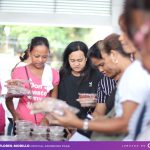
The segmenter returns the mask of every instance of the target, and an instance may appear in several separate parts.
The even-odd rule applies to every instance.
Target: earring
[[[118,64],[118,59],[117,60],[116,58],[115,63]]]
[[[115,61],[115,60],[112,54],[111,57],[111,58],[114,63]]]

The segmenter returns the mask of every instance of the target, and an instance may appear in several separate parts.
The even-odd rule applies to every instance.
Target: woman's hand
[[[24,82],[23,80],[15,79],[9,79],[11,80],[7,80],[6,83],[7,83],[6,87],[15,86],[23,86]]]
[[[6,98],[20,98],[24,96],[24,95],[15,94],[7,93],[6,96]]]

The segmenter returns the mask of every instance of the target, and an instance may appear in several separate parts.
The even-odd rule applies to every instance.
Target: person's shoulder
[[[44,71],[48,72],[51,71],[52,71],[53,76],[54,75],[58,75],[59,73],[60,72],[56,69],[50,66],[52,65],[48,64],[45,64]]]
[[[25,66],[18,66],[20,67],[16,67],[13,71],[14,72],[21,72],[25,70]]]
[[[21,67],[16,67],[12,72],[12,74],[11,74],[13,78],[19,78],[17,77],[22,78],[24,77],[26,73],[25,66],[19,66]]]
[[[140,61],[141,60],[136,60],[130,65],[129,66],[125,71],[122,78],[127,77],[135,76],[133,77],[137,78],[140,77],[144,75],[145,76],[146,74],[146,77],[148,73],[146,71],[143,67]]]
[[[59,74],[59,71],[57,69],[53,68],[51,68],[54,75],[55,74]]]
[[[74,82],[74,76],[71,74],[66,74],[62,76],[60,74],[60,84],[69,84],[70,83],[71,84],[73,80]]]
[[[139,60],[135,60],[134,62],[129,65],[125,71],[125,73],[128,72],[133,72],[140,69],[141,70],[143,70],[143,68],[140,61]]]
[[[22,67],[27,65],[27,63],[23,62],[19,62],[17,66],[15,67]]]
[[[97,75],[98,80],[102,80],[106,77],[105,76],[102,72],[99,71],[98,70]],[[109,78],[109,77],[108,76],[108,78]]]
[[[102,81],[105,82],[110,82],[116,84],[116,81],[113,79],[105,75],[103,75]]]
[[[147,84],[150,80],[150,76],[142,66],[141,62],[137,60],[138,61],[134,61],[133,64],[132,64],[126,69],[119,82],[118,87],[118,88],[122,89],[119,87],[125,88],[127,85],[129,90],[130,87],[130,89],[132,88],[136,89],[135,88],[137,89],[138,88],[140,89],[147,86],[149,84]]]

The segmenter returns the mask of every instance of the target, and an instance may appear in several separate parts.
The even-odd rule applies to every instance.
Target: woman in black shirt
[[[87,113],[92,113],[92,112],[94,108],[92,109],[88,107],[81,107],[80,103],[77,100],[75,100],[79,98],[79,93],[96,93],[97,91],[98,82],[102,77],[103,76],[98,70],[93,68],[90,60],[87,56],[88,50],[88,48],[86,44],[80,41],[73,41],[75,42],[71,42],[66,48],[63,55],[63,64],[60,71],[60,83],[58,93],[58,98],[63,100],[67,102],[70,105],[75,107],[79,109],[80,111],[78,115],[81,118],[85,118],[87,115]]]

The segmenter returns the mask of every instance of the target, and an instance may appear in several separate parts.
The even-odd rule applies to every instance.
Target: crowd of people
[[[50,54],[50,48],[48,40],[44,37],[34,37],[21,58],[21,62],[12,69],[11,75],[11,79],[7,81],[7,87],[19,85],[30,91],[30,94],[18,95],[6,93],[5,97],[6,105],[12,116],[9,120],[13,130],[15,120],[27,120],[37,125],[47,125],[45,126],[55,125],[64,126],[67,130],[66,134],[69,134],[69,139],[73,138],[76,133],[82,137],[86,137],[90,140],[143,140],[147,139],[150,140],[149,136],[145,137],[144,134],[149,130],[150,120],[149,113],[150,99],[149,101],[150,93],[150,20],[150,0],[125,0],[125,3],[123,11],[118,21],[121,29],[121,34],[112,33],[103,39],[96,42],[89,48],[83,41],[74,41],[68,44],[64,50],[62,58],[62,65],[58,72],[46,63]],[[59,101],[59,99],[66,102],[70,106],[80,111],[76,114],[69,109],[63,108],[63,116],[55,112],[42,113],[49,105],[48,101],[42,102],[44,98],[50,98],[50,97]],[[0,135],[6,134],[11,135],[14,133],[4,133],[5,123],[5,111],[0,102]],[[16,109],[14,106],[14,97],[19,99]],[[41,112],[33,114],[31,111],[36,111],[41,108]],[[91,105],[86,105],[85,101],[90,102]],[[0,86],[0,91],[4,87]],[[5,100],[1,98],[0,101]]]

